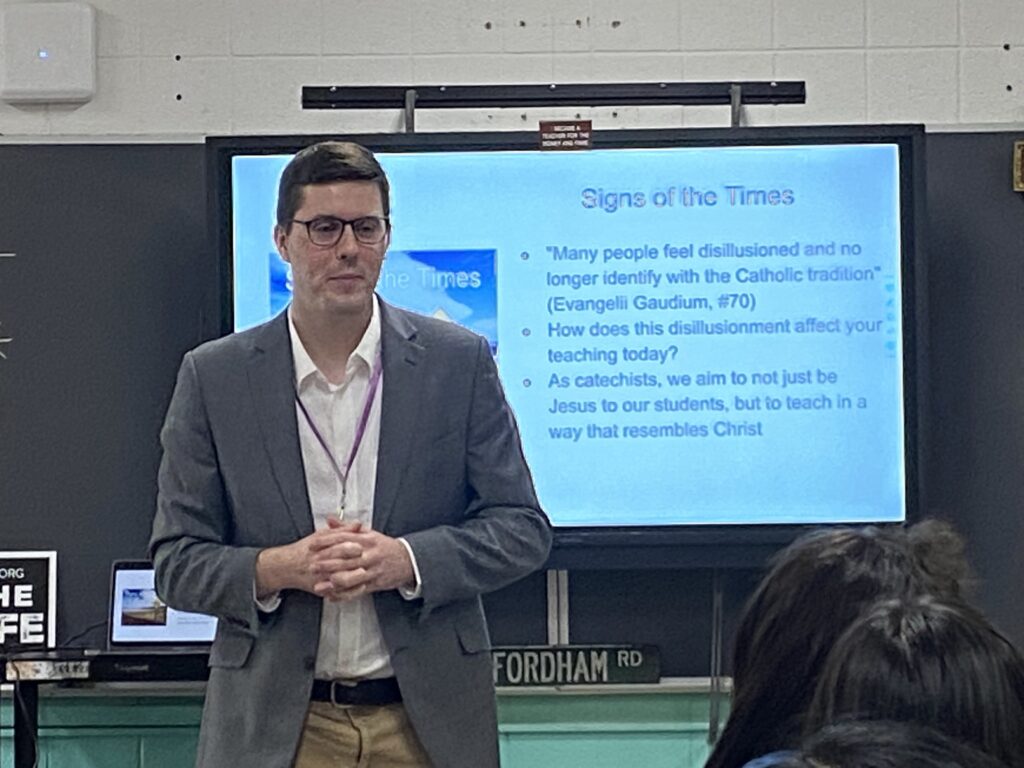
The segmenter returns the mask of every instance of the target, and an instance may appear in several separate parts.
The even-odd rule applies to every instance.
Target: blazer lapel
[[[417,330],[407,315],[381,302],[381,341],[383,376],[380,435],[376,479],[373,523],[375,530],[386,532],[388,521],[393,511],[398,490],[408,464],[420,406],[422,388],[417,383],[417,370],[425,349],[415,341]]]
[[[286,312],[282,312],[279,316],[262,328],[255,337],[248,377],[265,449],[276,481],[294,526],[301,537],[312,533],[314,528],[302,461],[295,406],[294,366]]]

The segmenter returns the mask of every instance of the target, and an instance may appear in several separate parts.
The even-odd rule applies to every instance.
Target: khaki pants
[[[430,762],[411,725],[401,703],[382,706],[336,706],[329,702],[311,702],[295,763],[295,768],[429,768]]]

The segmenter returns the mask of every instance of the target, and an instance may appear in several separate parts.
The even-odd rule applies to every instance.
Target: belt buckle
[[[336,695],[336,690],[342,686],[347,688],[352,686],[347,685],[343,682],[338,680],[330,680],[330,702],[332,706],[337,709],[346,709],[351,707],[353,705],[346,703],[338,703]]]

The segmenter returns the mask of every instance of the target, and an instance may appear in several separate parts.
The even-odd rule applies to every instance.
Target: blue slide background
[[[379,289],[388,301],[466,324],[492,342],[544,506],[557,525],[639,525],[900,520],[905,513],[898,151],[893,144],[529,152],[379,154],[392,183],[393,239]],[[244,156],[233,159],[236,328],[248,327],[269,318],[287,300],[287,276],[274,266],[272,231],[277,182],[288,156]],[[670,333],[671,323],[786,323],[790,333],[711,335]],[[738,258],[701,257],[703,244],[796,246],[794,255]],[[788,192],[778,205],[729,205],[728,186]],[[656,402],[721,400],[723,411],[656,412]],[[761,268],[802,275],[802,282],[740,282]],[[635,203],[612,210],[586,206],[598,190]],[[681,205],[684,188],[718,194],[716,205]],[[582,386],[595,375],[619,374],[635,383],[621,386]],[[837,267],[862,279],[809,281],[809,269],[835,273]],[[446,276],[475,273],[480,287],[444,287]],[[626,429],[673,427],[674,436],[625,437]],[[676,298],[680,308],[640,309],[635,304]],[[727,383],[697,384],[699,374],[724,374]],[[782,387],[783,371],[796,372],[810,379]],[[571,250],[595,253],[595,259],[555,259]],[[809,317],[822,324],[813,332],[795,332]],[[670,284],[667,276],[685,273],[691,282]]]

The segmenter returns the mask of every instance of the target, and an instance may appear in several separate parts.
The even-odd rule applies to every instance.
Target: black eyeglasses
[[[343,237],[346,227],[351,225],[354,236],[358,242],[368,245],[380,244],[389,230],[390,222],[388,218],[376,216],[366,216],[351,220],[347,220],[331,216],[321,216],[306,221],[295,219],[291,222],[305,225],[310,241],[317,246],[326,247],[331,247],[337,244]]]

